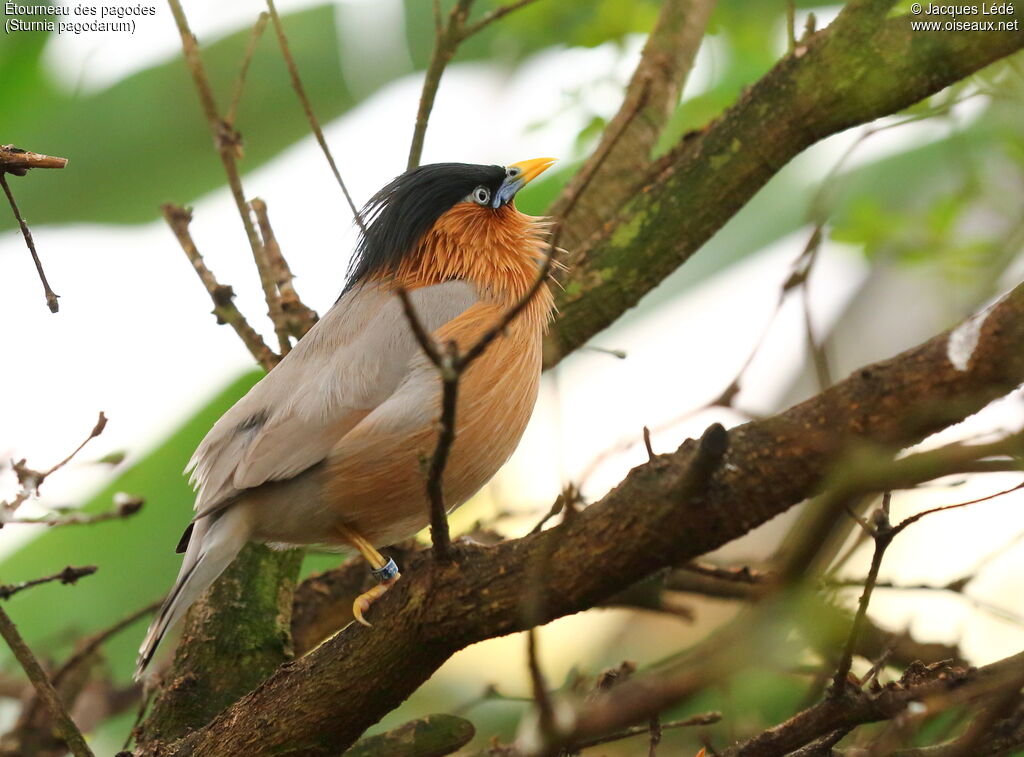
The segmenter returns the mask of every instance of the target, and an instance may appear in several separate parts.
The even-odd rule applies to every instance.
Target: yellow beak
[[[527,184],[546,170],[557,161],[553,158],[537,158],[511,164],[506,168],[520,168],[521,174],[516,178],[522,181],[522,185]]]

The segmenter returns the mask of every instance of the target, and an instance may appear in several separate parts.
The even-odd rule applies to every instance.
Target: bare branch
[[[565,245],[571,252],[613,217],[625,202],[632,197],[647,173],[653,159],[653,151],[671,114],[675,110],[716,2],[712,0],[667,0],[661,4],[658,18],[647,39],[638,64],[627,86],[620,109],[608,124],[596,149],[566,186],[549,211],[565,223]],[[599,190],[588,192],[582,185],[584,181],[589,184],[596,176]],[[583,200],[569,207],[569,200],[575,195],[584,195]]]
[[[1024,482],[1011,488],[978,498],[954,504],[929,509],[910,516],[899,523],[895,528],[896,535],[912,524],[929,515],[950,510],[957,509],[984,502],[994,499],[1019,490],[1024,489]]]
[[[892,495],[886,491],[882,506],[873,513],[871,524],[871,535],[874,541],[874,549],[868,574],[853,623],[836,672],[833,678],[832,696],[840,696],[850,683],[849,679],[855,647],[860,636],[866,619],[867,609],[876,584],[881,564],[885,552],[899,530],[892,527],[889,520],[889,502]]]
[[[269,219],[266,203],[261,198],[253,198],[249,203],[256,217],[268,260],[278,292],[281,310],[289,333],[297,339],[305,335],[318,319],[317,313],[302,302],[293,286],[293,276],[289,266],[281,251]]]
[[[58,685],[68,674],[81,664],[112,637],[126,629],[136,622],[156,611],[162,603],[162,599],[153,602],[135,611],[108,627],[94,634],[79,644],[77,649],[55,672],[52,679],[54,685]]]
[[[400,298],[405,316],[418,343],[428,358],[438,370],[442,385],[442,399],[438,438],[434,453],[429,464],[426,485],[431,508],[431,533],[436,560],[449,561],[450,536],[443,490],[443,476],[451,448],[455,440],[458,387],[461,377],[474,361],[482,355],[487,348],[531,303],[545,284],[552,268],[558,237],[557,229],[547,248],[544,259],[530,288],[474,343],[462,353],[453,341],[439,348],[418,317],[408,292],[401,287],[395,291]]]
[[[65,158],[46,155],[24,150],[13,145],[0,145],[0,173],[7,173],[18,176],[23,176],[32,168],[48,169],[63,169],[69,161]]]
[[[461,41],[461,25],[458,20],[467,16],[473,0],[458,0],[449,17],[447,23],[442,25],[438,21],[440,14],[439,3],[435,3],[435,41],[433,50],[425,73],[407,164],[407,170],[418,166],[421,159],[427,127],[442,75],[455,53]]]
[[[85,447],[87,443],[101,434],[105,428],[107,421],[105,414],[101,410],[96,423],[88,435],[75,450],[66,457],[43,474],[44,479],[66,465],[70,461]],[[36,486],[42,483],[41,479]]]
[[[467,20],[475,0],[456,0],[446,22],[442,21],[442,15],[439,0],[434,0],[433,6],[435,30],[435,42],[425,74],[406,169],[415,168],[420,164],[427,126],[442,76],[463,41],[506,15],[530,4],[536,0],[516,0],[486,13],[479,21],[467,26]]]
[[[923,704],[925,713],[933,715],[959,705],[990,696],[1019,684],[1024,666],[1024,652],[978,669],[964,669],[942,664],[912,666],[899,681],[887,685],[874,692],[864,692],[856,688],[847,687],[842,697],[829,697],[780,724],[727,751],[725,757],[766,757],[788,753],[834,731],[900,716],[913,701]]]
[[[258,273],[270,316],[280,341],[288,339],[282,330],[280,313],[272,277],[262,243],[253,224],[245,198],[237,162],[242,153],[241,146],[241,136],[229,122],[220,116],[197,45],[179,0],[168,0],[181,39],[185,60],[188,66],[219,156],[227,177],[229,187],[245,231]],[[261,364],[265,362],[257,357]]]
[[[0,170],[0,183],[2,187],[21,230],[24,239],[29,250],[43,288],[47,305],[51,312],[55,313],[59,311],[58,295],[53,292],[49,284],[36,249],[30,229],[21,214],[6,178],[4,170]]]
[[[794,156],[824,137],[903,109],[1024,46],[1024,10],[1017,4],[1012,21],[1017,30],[1004,32],[937,32],[928,36],[928,45],[917,45],[907,16],[884,17],[868,42],[863,27],[850,18],[832,24],[803,41],[804,55],[784,57],[725,112],[688,139],[681,140],[672,151],[653,165],[642,191],[635,191],[613,218],[575,248],[571,269],[564,278],[565,290],[557,295],[559,314],[545,344],[545,365],[550,367],[598,333],[685,262]],[[834,71],[857,72],[837,80]]]
[[[630,728],[611,734],[577,742],[572,745],[572,750],[580,750],[637,736],[651,733],[653,729],[648,725]],[[658,724],[660,731],[673,730],[681,728],[712,725],[722,720],[722,713],[717,711],[700,714],[683,719]]]
[[[211,298],[214,305],[213,313],[217,316],[218,322],[230,325],[260,365],[268,372],[280,361],[280,357],[267,346],[260,334],[253,329],[242,314],[233,303],[234,292],[230,286],[220,284],[206,265],[193,240],[189,231],[189,225],[192,218],[190,210],[169,203],[162,206],[163,215]]]
[[[342,191],[356,222],[365,233],[363,220],[343,180],[324,137],[323,133],[301,81],[284,32],[283,25],[272,0],[266,0],[269,13],[274,24],[279,44],[289,72],[293,88],[299,99],[318,143],[325,156],[334,175]]]
[[[249,67],[256,47],[268,21],[268,16],[267,12],[261,12],[253,26],[236,82],[229,107],[224,119],[225,123],[234,126]]]
[[[447,509],[444,502],[442,480],[450,448],[454,441],[458,383],[462,374],[513,321],[529,306],[546,282],[552,270],[563,227],[561,222],[556,224],[534,282],[526,293],[492,326],[472,345],[460,354],[456,345],[450,345],[441,353],[415,313],[407,292],[401,289],[397,292],[414,335],[427,356],[438,369],[442,379],[442,409],[439,439],[430,465],[427,484],[431,505],[431,533],[440,539],[435,544],[436,557],[441,560],[448,560],[448,545],[450,538],[447,521]],[[645,105],[647,88],[643,86],[624,118],[608,133],[605,141],[593,158],[588,172],[580,178],[572,192],[565,197],[563,215],[569,214],[626,133],[633,119]],[[442,35],[449,34],[463,22],[473,0],[459,0],[449,18],[448,26]],[[434,54],[443,47],[439,37]],[[422,124],[425,131],[429,105]],[[418,131],[421,150],[423,133]]]
[[[43,516],[38,518],[10,518],[3,521],[0,525],[17,524],[42,525],[53,527],[72,525],[93,525],[99,523],[127,518],[137,514],[145,504],[145,500],[136,496],[120,493],[114,497],[114,508],[108,511],[92,514],[78,512],[64,513]]]
[[[100,435],[103,431],[107,422],[107,418],[101,410],[96,423],[86,438],[66,457],[45,471],[38,471],[28,468],[25,459],[13,462],[12,466],[21,489],[11,501],[0,502],[2,507],[6,514],[13,513],[30,497],[38,493],[40,488],[47,478],[68,464],[86,445],[90,440]],[[4,523],[18,522],[7,517],[0,524],[0,528]]]
[[[407,577],[381,599],[381,616],[373,634],[351,626],[277,672],[203,728],[185,737],[170,753],[200,756],[240,753],[266,756],[301,737],[310,756],[336,754],[417,688],[455,651],[484,638],[511,633],[591,606],[662,568],[684,563],[750,531],[826,485],[828,471],[846,466],[852,442],[901,449],[971,414],[1024,382],[1024,290],[1021,286],[988,312],[967,370],[959,370],[947,360],[948,332],[895,357],[860,369],[819,396],[774,417],[745,424],[728,432],[728,452],[717,466],[711,454],[698,466],[700,444],[692,441],[637,468],[604,498],[553,529],[485,548],[453,543],[457,563],[438,565],[429,554],[407,557]],[[874,478],[871,485],[890,489],[891,479],[940,474],[973,458],[1010,449],[1008,440],[997,446],[977,445],[923,453],[891,463],[891,475]],[[523,586],[535,575],[541,598],[533,612],[524,618]],[[276,711],[273,728],[254,726],[268,709]],[[624,723],[633,726],[651,715],[648,711]],[[542,575],[533,568],[549,554]],[[679,527],[699,521],[701,529]],[[675,693],[689,690],[681,681]]]
[[[5,611],[0,606],[0,632],[54,718],[56,728],[75,757],[94,757],[83,736],[75,724],[42,667]]]
[[[693,594],[721,599],[760,602],[779,590],[780,578],[778,574],[750,570],[745,567],[734,569],[691,564],[668,572],[660,586],[671,592]],[[856,654],[871,659],[881,657],[887,650],[893,663],[906,666],[917,660],[932,662],[943,660],[963,661],[963,656],[957,646],[919,641],[907,631],[895,633],[876,626],[868,616],[864,621],[855,648]],[[853,614],[817,595],[805,598],[809,608],[808,617],[814,618],[814,622],[802,624],[800,630],[812,647],[827,656],[831,655],[832,634],[821,631],[828,628],[853,627]],[[884,582],[878,582],[875,588],[885,588]],[[850,585],[862,586],[862,581]]]
[[[111,626],[92,635],[80,643],[77,648],[59,668],[53,674],[51,680],[54,687],[60,687],[63,682],[84,665],[94,660],[94,656],[101,646],[107,642],[110,638],[124,630],[142,618],[150,614],[160,607],[161,601],[156,601],[132,613]],[[21,720],[26,723],[36,722],[36,713],[41,703],[38,694],[25,705]]]
[[[496,21],[511,13],[535,2],[537,0],[515,0],[492,10],[486,13],[476,22],[470,25],[464,30],[463,39],[472,36]]]
[[[43,584],[58,581],[63,584],[67,585],[76,583],[79,578],[94,574],[97,570],[97,566],[89,566],[75,567],[69,566],[55,574],[14,584],[0,585],[0,599],[6,600],[20,591]]]

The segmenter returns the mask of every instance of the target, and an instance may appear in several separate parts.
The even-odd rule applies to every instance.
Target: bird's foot
[[[400,573],[393,559],[388,559],[387,563],[381,567],[372,571],[372,575],[379,579],[380,583],[357,597],[353,604],[353,614],[356,620],[361,624],[368,627],[372,627],[371,623],[364,618],[364,614],[372,604],[387,592],[400,578]]]

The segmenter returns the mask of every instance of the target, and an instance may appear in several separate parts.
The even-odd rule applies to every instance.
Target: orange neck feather
[[[519,301],[529,290],[538,276],[538,267],[547,247],[543,237],[548,224],[546,219],[524,215],[509,203],[496,210],[467,202],[457,204],[441,216],[416,247],[386,279],[395,286],[410,290],[451,280],[464,280],[476,285],[482,299],[507,308]],[[520,318],[538,327],[544,327],[554,306],[551,294],[545,283],[534,297]]]

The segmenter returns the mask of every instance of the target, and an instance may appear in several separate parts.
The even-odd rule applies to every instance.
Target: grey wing
[[[197,449],[186,469],[198,491],[195,507],[200,517],[241,491],[266,482],[291,478],[324,459],[339,439],[394,392],[408,372],[410,361],[421,351],[395,295],[376,286],[360,286],[344,294],[293,350],[216,423]],[[477,302],[476,290],[468,283],[454,281],[414,290],[410,294],[415,310],[429,334]]]

